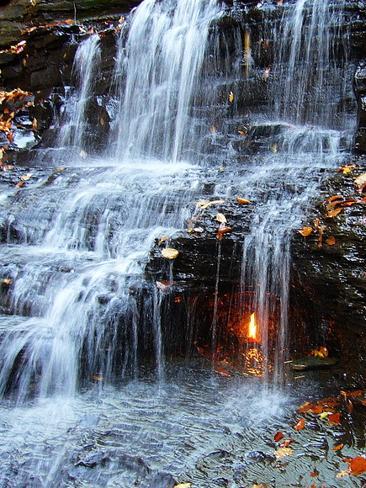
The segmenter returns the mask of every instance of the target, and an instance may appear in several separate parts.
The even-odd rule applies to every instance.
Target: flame
[[[252,313],[250,317],[250,320],[248,330],[248,340],[251,341],[258,342],[258,328],[257,326],[255,313]]]

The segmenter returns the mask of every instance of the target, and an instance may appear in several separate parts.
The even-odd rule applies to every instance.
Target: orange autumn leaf
[[[274,437],[274,441],[277,442],[278,442],[284,438],[284,434],[283,433],[279,431],[279,432],[276,433]]]
[[[331,424],[335,425],[339,425],[341,422],[341,414],[339,413],[333,413],[328,416],[328,420]]]
[[[315,478],[319,476],[319,471],[316,469],[314,469],[314,471],[310,473],[310,477]]]
[[[287,448],[292,444],[293,440],[291,439],[287,439],[283,441],[280,445],[281,448]]]
[[[349,469],[351,474],[355,476],[361,475],[362,474],[366,472],[366,460],[364,457],[358,456],[358,457],[347,459],[346,461],[349,465]]]
[[[326,241],[326,244],[329,246],[334,246],[336,244],[336,240],[334,236],[330,236]]]
[[[342,450],[344,446],[344,444],[339,444],[335,446],[331,449],[335,452]]]
[[[343,198],[345,198],[341,195],[336,195],[329,197],[326,201],[330,203],[332,203],[338,201],[343,201]]]
[[[335,208],[328,211],[326,215],[326,216],[330,218],[334,218],[338,216],[342,211],[343,213],[343,208]]]
[[[296,431],[300,431],[304,429],[305,427],[305,419],[303,418],[301,418],[294,427],[294,428]]]
[[[306,237],[310,236],[313,232],[313,228],[311,227],[304,227],[298,232],[304,237]]]
[[[247,199],[241,197],[237,197],[236,200],[236,202],[240,205],[247,205],[251,203],[251,201]]]

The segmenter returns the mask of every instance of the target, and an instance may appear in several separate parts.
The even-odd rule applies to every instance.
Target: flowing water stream
[[[256,132],[272,127],[264,149],[254,156],[244,171],[235,164],[236,152],[228,146],[218,154],[204,154],[200,135],[202,122],[193,115],[199,94],[209,105],[211,86],[202,69],[213,34],[209,26],[223,14],[219,0],[143,0],[120,35],[114,82],[116,92],[111,113],[111,141],[104,155],[88,156],[84,136],[87,130],[86,107],[101,60],[100,39],[96,33],[78,47],[74,68],[78,90],[68,94],[59,139],[60,147],[52,177],[41,177],[26,189],[9,194],[1,213],[2,227],[7,232],[0,263],[1,276],[12,283],[4,295],[0,323],[0,376],[2,452],[1,486],[146,486],[157,487],[172,486],[172,477],[191,471],[202,456],[240,442],[246,450],[263,431],[285,414],[289,404],[284,393],[262,392],[258,381],[222,380],[199,362],[171,365],[165,359],[159,290],[144,282],[144,269],[155,240],[183,229],[192,203],[200,197],[209,166],[222,164],[222,154],[233,163],[233,171],[217,180],[216,195],[226,198],[234,188],[257,204],[248,235],[243,236],[242,289],[252,289],[249,308],[256,312],[261,329],[263,355],[266,359],[274,349],[276,378],[282,380],[282,365],[286,355],[291,233],[300,226],[310,197],[318,191],[322,169],[338,165],[346,153],[353,127],[340,103],[348,84],[341,76],[347,57],[347,42],[340,38],[341,9],[324,0],[299,0],[284,10],[283,20],[273,30],[277,55],[271,80],[272,108],[268,113],[253,115]],[[270,296],[276,296],[280,305],[278,330],[273,345],[268,329],[269,316],[273,313]],[[141,308],[136,290],[148,288],[146,302]],[[229,61],[225,72],[217,73],[218,78],[234,77]],[[344,53],[334,61],[334,52],[342,47]],[[197,486],[207,486],[199,474]],[[145,365],[145,352],[153,359]],[[327,88],[338,79],[334,91]],[[211,486],[225,486],[216,480]]]

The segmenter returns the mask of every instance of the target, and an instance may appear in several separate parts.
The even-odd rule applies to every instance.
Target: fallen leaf
[[[315,478],[319,476],[319,471],[316,469],[315,468],[313,472],[310,472],[310,477]]]
[[[217,130],[215,126],[211,126],[210,129],[209,128],[211,134],[216,134],[217,132]]]
[[[239,205],[246,205],[251,204],[251,201],[247,199],[239,197],[238,198],[237,196],[236,201]]]
[[[228,100],[231,105],[234,101],[235,97],[233,92],[231,90],[228,96]]]
[[[331,424],[335,425],[339,425],[341,422],[341,414],[339,413],[332,413],[332,414],[328,416],[328,420]]]
[[[362,474],[366,472],[366,460],[364,457],[358,456],[358,457],[347,459],[346,461],[349,465],[349,470],[352,475],[357,476]]]
[[[336,474],[336,478],[339,479],[344,478],[349,476],[349,472],[347,470],[344,470],[340,471],[340,472]]]
[[[232,228],[227,226],[224,224],[220,224],[220,226],[217,232],[216,237],[218,240],[222,240],[225,234],[230,233],[232,232]]]
[[[25,185],[25,181],[19,181],[16,185],[17,188],[23,188]]]
[[[220,213],[218,213],[215,218],[218,222],[223,224],[227,223],[227,220],[224,214]]]
[[[326,243],[328,246],[334,246],[336,244],[336,240],[334,236],[329,236],[331,237],[327,238]]]
[[[320,419],[323,420],[327,418],[334,413],[332,412],[322,412],[319,416]]]
[[[303,237],[307,237],[311,235],[313,232],[313,228],[311,227],[303,227],[302,229],[298,231]]]
[[[331,449],[335,452],[342,450],[344,446],[344,444],[339,444],[335,446]]]
[[[329,210],[326,215],[327,217],[332,218],[337,217],[342,211],[343,213],[343,208],[335,208],[330,210]]]
[[[364,173],[355,179],[355,184],[357,188],[357,190],[361,193],[363,193],[366,187],[366,173]]]
[[[287,439],[281,443],[280,446],[282,448],[288,448],[293,442],[293,440],[291,439]]]
[[[192,485],[192,483],[182,483],[175,485],[174,488],[190,488]]]
[[[284,448],[280,448],[275,451],[275,455],[277,459],[281,459],[285,457],[291,456],[293,453],[293,449],[288,447],[282,447]]]
[[[338,202],[339,201],[343,201],[344,197],[341,195],[335,195],[330,197],[326,200],[326,201],[330,203]]]
[[[294,428],[296,431],[300,431],[304,429],[305,427],[305,419],[303,418],[301,418],[294,427]]]
[[[173,260],[177,258],[179,254],[179,251],[175,249],[171,248],[164,248],[161,252],[163,257],[169,260]]]
[[[278,442],[284,438],[284,434],[283,433],[279,431],[279,432],[276,433],[274,437],[274,441],[277,442]]]
[[[345,175],[349,175],[356,167],[356,165],[352,164],[348,164],[350,165],[345,165],[340,167],[337,171]]]
[[[225,201],[223,200],[217,200],[211,201],[205,200],[201,200],[196,203],[197,208],[204,210],[214,205],[219,205],[225,203]]]

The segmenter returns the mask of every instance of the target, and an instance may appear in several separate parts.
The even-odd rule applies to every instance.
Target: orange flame
[[[248,330],[248,340],[251,342],[259,342],[258,327],[256,322],[256,318],[255,313],[252,313],[250,317],[250,320]]]

